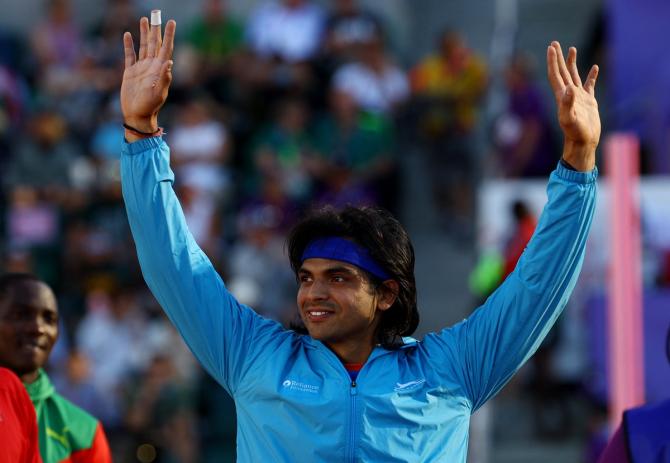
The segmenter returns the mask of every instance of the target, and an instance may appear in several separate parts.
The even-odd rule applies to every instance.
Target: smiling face
[[[318,258],[311,258],[304,261],[298,273],[299,287],[297,297],[297,301],[301,317],[311,337],[325,343],[341,358],[348,362],[365,361],[375,343],[375,332],[383,311],[388,309],[396,298],[391,291],[381,291],[373,287],[366,274],[356,266],[341,261]]]
[[[0,300],[0,365],[11,369],[25,381],[25,376],[34,374],[47,362],[49,355],[58,335],[58,312],[54,294],[46,284],[38,281],[27,280],[16,282]]]

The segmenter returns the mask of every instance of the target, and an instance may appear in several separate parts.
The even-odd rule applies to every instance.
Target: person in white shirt
[[[310,60],[318,51],[323,31],[324,15],[320,7],[308,0],[282,0],[266,2],[253,12],[250,18],[247,31],[247,36],[251,49],[258,55],[264,58],[278,58],[283,61],[291,63]]]
[[[385,52],[383,38],[378,36],[360,46],[360,60],[342,66],[333,77],[333,85],[334,89],[351,95],[362,109],[372,112],[383,113],[391,113],[408,98],[410,90],[408,79],[404,71],[392,62]]]

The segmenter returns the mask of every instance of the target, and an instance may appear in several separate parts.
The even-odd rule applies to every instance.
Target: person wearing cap
[[[576,68],[576,50],[571,47],[566,63],[557,41],[547,49],[548,76],[557,101],[559,119],[565,138],[563,158],[549,179],[548,200],[534,235],[516,268],[484,304],[463,322],[418,340],[409,338],[418,325],[413,246],[404,228],[389,213],[371,208],[323,209],[306,218],[293,229],[288,240],[289,259],[298,281],[297,304],[303,328],[289,331],[235,300],[189,231],[173,188],[174,175],[169,164],[169,148],[162,138],[157,116],[168,95],[176,23],[168,21],[164,34],[141,19],[139,55],[135,53],[131,33],[124,34],[125,69],[120,95],[126,129],[121,161],[122,190],[145,281],[202,365],[236,400],[238,424],[237,447],[238,461],[378,461],[465,462],[467,453],[468,429],[471,414],[492,397],[536,350],[566,304],[578,276],[595,205],[596,185],[595,151],[600,135],[600,123],[594,91],[598,68],[594,66],[583,85]]]

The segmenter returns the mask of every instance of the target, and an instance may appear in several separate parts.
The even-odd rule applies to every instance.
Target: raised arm
[[[205,369],[232,393],[256,357],[274,351],[266,344],[279,342],[286,335],[277,323],[263,319],[248,308],[238,303],[227,290],[207,257],[198,246],[187,228],[182,210],[172,187],[174,175],[169,166],[169,149],[160,136],[142,135],[158,133],[158,112],[166,100],[171,79],[171,58],[176,25],[174,21],[168,21],[163,41],[159,25],[149,28],[147,17],[140,21],[140,39],[139,56],[135,55],[132,38],[129,33],[124,34],[125,68],[121,90],[121,100],[124,122],[130,129],[126,129],[126,138],[121,159],[122,190],[128,217],[143,275],[150,289]]]
[[[564,308],[575,285],[583,261],[585,245],[595,209],[596,186],[595,151],[600,135],[600,124],[594,90],[598,68],[593,67],[585,84],[581,83],[576,67],[576,50],[571,48],[565,63],[558,42],[553,42],[547,51],[548,75],[557,101],[559,120],[565,139],[563,161],[552,174],[548,186],[548,200],[534,234],[515,269],[497,290],[467,319],[453,327],[426,338],[426,349],[441,349],[446,356],[441,358],[445,363],[439,366],[448,377],[460,378],[464,393],[474,411],[498,391],[536,350]]]

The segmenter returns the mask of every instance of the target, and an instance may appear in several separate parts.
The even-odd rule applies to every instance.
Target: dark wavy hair
[[[387,349],[398,348],[402,343],[402,337],[412,335],[420,322],[416,299],[416,287],[414,273],[415,258],[414,250],[408,235],[400,223],[387,211],[379,208],[347,206],[339,211],[331,206],[316,210],[294,226],[287,239],[287,247],[291,266],[296,276],[302,264],[302,255],[307,245],[315,239],[326,237],[339,237],[349,239],[368,250],[371,256],[399,284],[399,291],[395,302],[389,309],[383,312],[375,336],[377,342]],[[374,289],[382,283],[381,279],[364,271]],[[304,326],[294,325],[300,331],[305,332]]]

